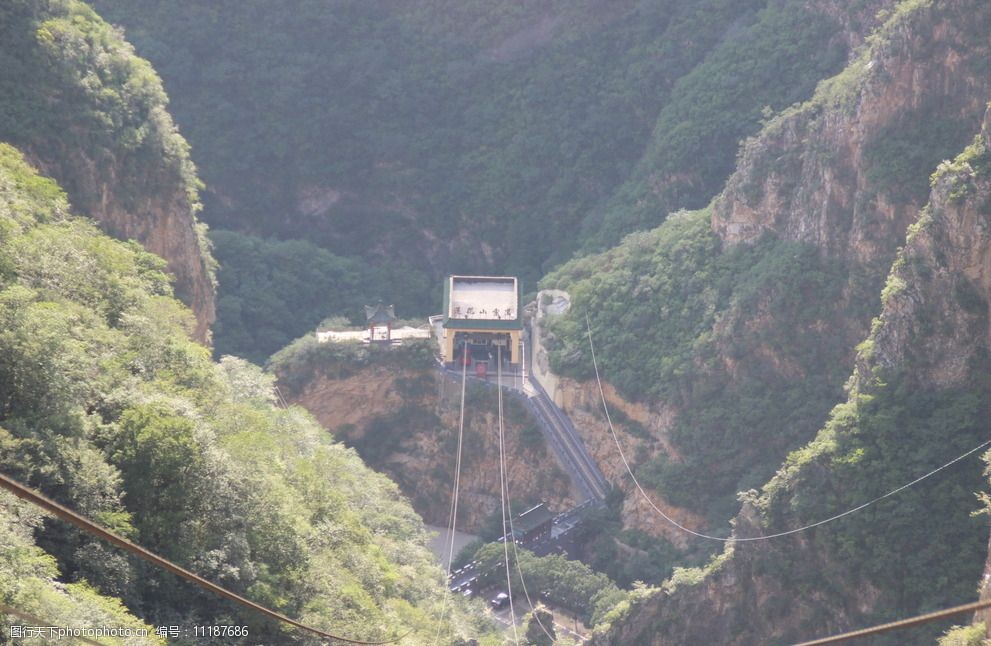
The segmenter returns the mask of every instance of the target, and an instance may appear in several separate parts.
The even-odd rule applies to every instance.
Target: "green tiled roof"
[[[514,528],[516,532],[522,535],[552,521],[554,514],[553,515],[543,502],[536,506],[520,514],[514,522]]]
[[[384,304],[380,303],[374,306],[365,306],[366,319],[368,323],[383,324],[395,320],[394,305],[385,306]]]

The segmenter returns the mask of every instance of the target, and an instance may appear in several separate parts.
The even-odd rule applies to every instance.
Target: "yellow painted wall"
[[[454,362],[454,337],[457,332],[466,332],[472,334],[494,334],[503,335],[508,333],[510,337],[510,363],[516,364],[520,362],[520,340],[522,331],[518,330],[472,329],[461,330],[454,328],[445,328],[444,351],[444,362]]]

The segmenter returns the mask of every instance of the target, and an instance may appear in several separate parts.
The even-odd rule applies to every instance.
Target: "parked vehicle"
[[[509,602],[509,597],[507,593],[499,592],[490,602],[494,609],[501,609],[507,606]]]

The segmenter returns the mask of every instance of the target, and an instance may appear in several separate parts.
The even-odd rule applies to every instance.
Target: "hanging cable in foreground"
[[[257,613],[324,638],[351,644],[378,645],[395,643],[410,633],[396,638],[378,641],[368,641],[344,637],[309,626],[230,591],[118,535],[1,473],[0,474],[0,486],[22,499],[51,513],[57,517],[74,525],[80,529],[119,547],[142,559],[185,579],[204,589],[233,601]]]
[[[906,628],[948,618],[953,616],[991,607],[991,598],[950,608],[879,625],[810,641],[802,642],[795,646],[815,646],[840,642],[856,638],[864,637],[899,629]]]
[[[957,457],[908,483],[855,507],[830,517],[798,528],[767,535],[752,537],[718,537],[695,531],[683,525],[660,509],[649,497],[634,474],[620,443],[610,416],[597,364],[592,337],[589,315],[586,311],[587,334],[594,371],[608,427],[623,462],[629,475],[640,494],[650,507],[669,523],[681,530],[699,538],[727,543],[762,541],[798,533],[829,523],[864,509],[884,499],[894,495],[922,481],[990,445],[991,440],[986,441]]]

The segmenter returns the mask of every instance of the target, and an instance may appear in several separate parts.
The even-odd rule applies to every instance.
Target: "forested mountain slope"
[[[720,188],[732,168],[739,139],[758,130],[762,116],[808,97],[817,81],[839,70],[885,0],[861,1],[854,12],[827,1],[775,0],[610,1],[497,3],[448,1],[300,3],[293,12],[267,1],[194,3],[98,0],[94,4],[126,32],[163,75],[206,182],[204,217],[213,225],[266,237],[303,238],[338,256],[361,259],[366,298],[393,301],[404,315],[429,314],[439,303],[438,278],[446,272],[509,272],[530,284],[581,247],[597,248],[635,229],[657,225],[673,208],[704,206]],[[241,286],[251,280],[233,269],[221,273],[218,344],[238,354],[276,350],[330,314],[356,315],[348,290],[325,296],[302,280],[297,283],[309,302],[294,323],[281,320],[277,289],[267,298],[246,295]],[[246,246],[230,235],[216,240],[222,257],[225,245]]]
[[[732,546],[692,539],[654,514],[632,488],[605,431],[586,332],[588,320],[609,399],[635,471],[657,503],[692,527],[721,536],[771,534],[830,516],[903,484],[989,438],[991,331],[989,131],[991,5],[981,0],[728,0],[504,3],[447,1],[299,3],[295,12],[262,0],[190,3],[96,0],[162,70],[206,177],[207,218],[226,227],[214,237],[221,262],[218,349],[261,360],[329,314],[352,316],[364,301],[395,301],[404,317],[433,311],[444,272],[505,272],[570,293],[570,310],[542,330],[567,406],[606,473],[624,490],[611,497],[614,530],[591,542],[604,569],[624,584],[718,554],[704,569],[679,569],[660,589],[638,588],[609,615],[597,604],[595,643],[781,643],[972,599],[987,552],[987,521],[970,515],[986,482],[974,457],[853,516],[796,536]],[[27,159],[64,183],[72,202],[122,237],[182,228],[185,253],[165,246],[196,319],[173,298],[165,264],[133,243],[115,242],[69,212],[66,198],[5,145],[0,152],[0,468],[121,532],[248,596],[327,629],[374,639],[414,629],[413,642],[436,634],[445,585],[424,549],[424,526],[390,481],[372,472],[299,409],[273,406],[272,378],[236,358],[216,363],[187,334],[206,338],[209,261],[193,219],[196,183],[184,144],[169,121],[159,80],[114,31],[74,0],[16,0],[0,8],[0,61],[15,73],[0,76],[0,135],[23,148]],[[0,585],[1,598],[40,610],[80,613],[99,606],[121,621],[247,623],[261,642],[280,642],[288,636],[51,521],[40,521],[3,498],[0,539],[19,550],[0,566],[33,575],[32,589]],[[366,355],[297,346],[278,356],[303,367],[299,396],[315,409],[375,381],[391,403],[349,423],[336,407],[326,422],[414,492],[444,490],[453,434],[440,428],[422,357],[385,377]],[[451,635],[487,635],[478,614],[457,603]],[[567,496],[545,472],[529,483]],[[445,502],[416,501],[436,519]],[[910,636],[929,642],[939,627]]]
[[[680,214],[652,232],[636,234],[608,252],[569,263],[543,282],[572,292],[572,312],[554,325],[556,368],[581,379],[591,374],[584,315],[588,312],[605,376],[625,398],[645,403],[654,411],[648,429],[671,450],[641,457],[638,473],[656,498],[704,514],[717,533],[736,504],[734,493],[770,483],[745,497],[733,531],[738,536],[769,534],[830,516],[911,480],[988,438],[986,241],[985,237],[987,133],[953,163],[940,167],[931,196],[927,190],[929,175],[978,131],[991,91],[986,65],[991,12],[985,2],[902,2],[845,72],[821,84],[812,100],[777,117],[747,144],[724,192],[705,211]],[[973,460],[854,517],[800,536],[730,548],[706,570],[680,572],[600,637],[601,643],[783,643],[972,599],[986,551],[986,522],[969,516],[978,505],[971,493],[986,487]],[[854,345],[867,335],[846,397],[838,390],[854,365]],[[933,632],[891,639],[891,643],[923,643]],[[786,451],[811,441],[818,427],[818,438],[780,464]],[[881,322],[868,326],[880,293]],[[645,506],[630,494],[627,507]],[[832,402],[848,400],[828,415]],[[602,433],[601,421],[588,432]]]
[[[0,470],[123,535],[234,591],[325,630],[366,638],[382,638],[410,631],[423,642],[436,636],[444,587],[443,576],[425,546],[425,528],[391,481],[367,469],[354,452],[332,441],[310,416],[298,408],[275,407],[271,378],[239,359],[212,363],[208,349],[188,339],[195,318],[171,295],[165,262],[132,243],[116,242],[87,221],[70,215],[67,199],[54,182],[37,176],[10,145],[0,145],[0,408]],[[0,503],[3,550],[0,601],[72,626],[77,617],[92,622],[104,617],[136,624],[114,598],[152,625],[246,624],[253,643],[296,643],[307,639],[196,588],[52,519],[42,519],[5,495]],[[452,599],[447,624],[453,635],[482,636],[488,629]],[[70,586],[52,584],[56,566]]]
[[[705,516],[715,531],[729,531],[724,522],[738,509],[735,492],[759,486],[773,474],[786,454],[811,439],[843,392],[841,388],[852,366],[854,346],[867,336],[886,273],[926,198],[927,178],[941,160],[962,148],[978,129],[991,89],[991,77],[981,71],[989,53],[985,36],[991,29],[991,10],[982,2],[950,0],[943,2],[903,2],[844,73],[822,83],[811,101],[783,112],[745,145],[737,167],[722,194],[706,210],[678,215],[653,231],[635,234],[610,251],[570,262],[544,279],[543,286],[565,288],[572,293],[572,311],[550,328],[557,338],[551,354],[556,369],[581,380],[592,376],[584,314],[589,315],[605,378],[625,399],[642,402],[653,411],[652,434],[671,448],[640,458],[639,475],[669,502]],[[627,506],[644,506],[631,496]]]
[[[9,0],[0,4],[0,140],[15,144],[40,168],[60,182],[81,214],[94,218],[115,237],[135,240],[167,260],[169,272],[175,277],[175,294],[192,308],[196,316],[195,338],[206,342],[215,314],[212,260],[203,228],[196,220],[198,183],[185,140],[178,134],[166,108],[167,99],[160,80],[148,62],[137,57],[129,44],[85,4],[74,0]]]
[[[991,186],[991,120],[986,119],[981,136],[952,162],[943,163],[935,174],[929,203],[910,230],[882,293],[883,309],[859,351],[846,402],[834,408],[827,423],[812,443],[791,454],[777,474],[759,491],[746,493],[742,512],[736,517],[735,534],[740,537],[766,535],[829,517],[908,482],[987,440],[991,436],[989,386],[991,274],[991,238],[987,235]],[[678,572],[661,590],[642,598],[594,643],[784,643],[964,602],[973,599],[986,554],[987,520],[972,517],[979,505],[972,492],[982,490],[982,464],[973,457],[855,515],[803,533],[764,542],[735,544],[703,570]],[[873,643],[924,643],[935,627],[880,638]]]
[[[83,628],[112,627],[147,628],[114,599],[99,594],[83,581],[65,586],[55,582],[59,572],[54,558],[36,546],[34,532],[45,523],[43,514],[5,491],[0,493],[0,601],[59,625]],[[0,282],[3,306],[4,329],[0,334],[3,357],[0,361],[0,373],[6,379],[16,367],[15,362],[19,357],[12,352],[13,338],[17,333],[8,323],[17,314],[8,310],[11,298],[19,288],[23,297],[28,290],[14,285],[18,265],[28,259],[12,249],[14,244],[31,244],[22,234],[28,228],[38,226],[41,222],[68,218],[68,206],[63,195],[54,183],[37,177],[22,161],[20,155],[8,146],[0,144]],[[14,408],[12,385],[4,381],[2,410],[0,416],[0,461],[4,472],[25,476],[35,471],[35,465],[43,459],[27,457],[40,449],[42,444],[7,429],[16,427],[16,421],[11,419],[10,411]],[[99,498],[100,480],[110,474],[93,473],[87,477],[92,484],[83,495],[91,499]],[[38,308],[36,316],[49,316],[53,323],[59,313]],[[117,251],[133,254],[134,250],[123,246]],[[104,504],[109,507],[120,507],[110,500]],[[69,477],[82,475],[77,468]],[[76,457],[83,461],[84,455],[77,452]],[[95,233],[90,226],[85,232]],[[156,643],[153,638],[145,643]]]

